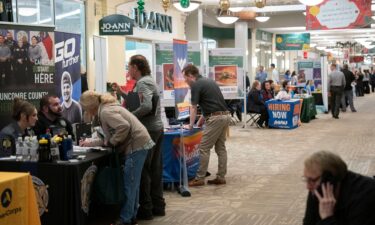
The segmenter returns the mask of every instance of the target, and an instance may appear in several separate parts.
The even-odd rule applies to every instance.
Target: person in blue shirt
[[[285,72],[284,79],[284,80],[289,81],[291,80],[290,70],[288,70]]]
[[[256,74],[255,80],[257,80],[261,83],[264,83],[262,82],[266,81],[268,75],[267,74],[264,70],[264,67],[263,66],[259,66],[259,70]]]

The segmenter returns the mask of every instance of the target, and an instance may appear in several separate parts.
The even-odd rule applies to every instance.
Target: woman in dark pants
[[[253,113],[257,113],[261,114],[260,119],[256,123],[260,126],[258,127],[263,127],[264,122],[266,127],[268,126],[268,115],[266,107],[264,102],[262,98],[261,89],[261,85],[259,81],[254,81],[251,89],[248,96],[248,112]]]

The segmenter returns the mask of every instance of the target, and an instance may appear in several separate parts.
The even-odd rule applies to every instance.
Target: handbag
[[[103,204],[109,205],[122,204],[125,198],[124,187],[123,169],[120,164],[119,153],[114,150],[111,151],[109,158],[109,164],[101,169],[96,176],[94,183],[94,190],[95,196],[98,201]]]

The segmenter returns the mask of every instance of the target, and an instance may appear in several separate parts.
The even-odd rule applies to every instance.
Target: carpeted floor
[[[293,130],[261,129],[254,128],[242,129],[240,124],[231,127],[230,136],[227,141],[228,157],[228,165],[227,184],[222,186],[208,186],[190,188],[192,196],[185,199],[175,192],[164,192],[167,203],[167,215],[163,217],[158,217],[151,221],[139,221],[139,225],[199,225],[203,224],[212,225],[294,225],[301,224],[303,216],[307,192],[301,178],[304,158],[316,150],[329,150],[339,153],[348,164],[351,170],[368,175],[375,175],[375,151],[373,147],[375,143],[375,94],[371,94],[364,97],[356,98],[355,102],[358,112],[353,114],[350,109],[345,113],[340,113],[340,120],[333,119],[330,114],[319,114],[318,118],[308,123],[303,123],[301,127]],[[214,178],[217,164],[217,156],[212,149],[209,170]]]

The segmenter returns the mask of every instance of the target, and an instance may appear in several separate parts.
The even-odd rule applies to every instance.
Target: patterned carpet
[[[332,119],[330,114],[320,114],[317,119],[307,123],[296,129],[292,130],[260,129],[252,128],[242,129],[240,125],[232,126],[229,138],[227,142],[228,154],[228,167],[227,184],[219,187],[206,185],[202,187],[189,188],[193,197],[184,198],[175,192],[165,192],[167,204],[167,215],[163,217],[158,217],[151,221],[139,221],[139,225],[224,225],[294,225],[301,224],[303,216],[307,191],[301,179],[304,158],[316,150],[329,150],[339,153],[348,164],[350,169],[357,172],[370,175],[375,175],[375,152],[373,148],[375,141],[374,137],[375,129],[375,93],[364,97],[356,98],[355,102],[358,112],[354,113],[348,112],[340,114],[340,120]],[[214,174],[217,167],[217,155],[212,151],[209,171]]]

